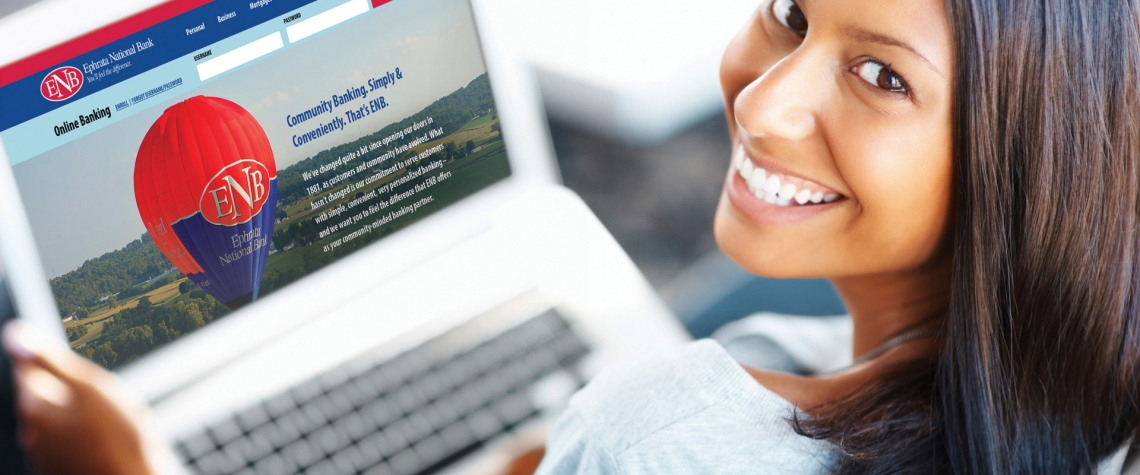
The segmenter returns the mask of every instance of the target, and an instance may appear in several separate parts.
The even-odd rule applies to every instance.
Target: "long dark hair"
[[[834,442],[840,449],[839,473],[945,473],[996,474],[1086,473],[1140,431],[1140,37],[1140,6],[1136,0],[948,0],[956,57],[954,100],[954,267],[948,316],[942,335],[942,350],[935,362],[910,362],[830,403],[795,421],[801,434]]]

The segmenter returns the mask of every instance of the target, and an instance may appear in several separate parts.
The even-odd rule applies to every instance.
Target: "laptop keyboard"
[[[472,452],[493,439],[539,414],[528,392],[536,380],[563,369],[570,369],[589,349],[556,312],[548,311],[500,334],[466,348],[440,354],[438,343],[446,334],[376,365],[344,365],[266,400],[177,443],[176,451],[191,472],[204,475],[245,474],[411,475],[430,473]]]

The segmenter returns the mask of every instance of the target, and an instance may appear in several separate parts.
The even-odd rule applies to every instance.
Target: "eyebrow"
[[[843,29],[844,34],[857,41],[875,43],[902,48],[910,52],[925,62],[941,76],[945,78],[945,75],[928,59],[907,43],[891,37],[856,27],[848,26]]]

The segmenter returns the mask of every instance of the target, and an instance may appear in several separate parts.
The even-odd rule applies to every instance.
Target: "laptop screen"
[[[0,132],[72,349],[108,368],[116,368],[226,316],[511,174],[470,6],[466,0],[245,0],[209,2],[23,77],[3,76],[0,86]]]

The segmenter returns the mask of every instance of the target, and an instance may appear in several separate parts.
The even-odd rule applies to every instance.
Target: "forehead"
[[[910,46],[918,53],[942,71],[947,71],[952,60],[952,37],[945,0],[796,0],[803,10],[810,23],[818,31],[822,29],[828,34],[859,42],[868,42],[876,36],[895,40]],[[860,31],[871,35],[859,35]]]

